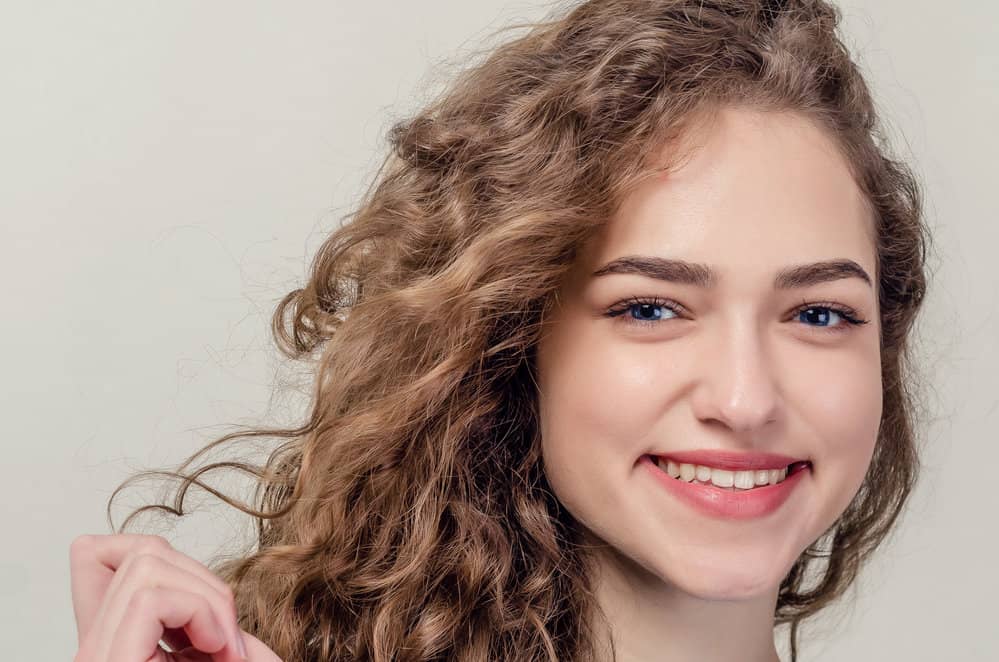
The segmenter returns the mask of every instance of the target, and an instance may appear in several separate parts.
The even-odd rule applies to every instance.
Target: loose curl
[[[868,88],[836,33],[839,10],[822,1],[593,0],[559,12],[465,69],[437,99],[390,130],[391,149],[350,222],[332,232],[315,256],[306,285],[284,296],[272,318],[279,349],[289,357],[317,361],[309,418],[301,427],[239,431],[215,440],[173,471],[145,472],[131,479],[155,476],[179,481],[172,503],[151,504],[132,512],[120,529],[149,508],[183,515],[185,495],[194,484],[255,518],[256,550],[214,566],[236,594],[240,624],[288,661],[371,660],[378,662],[596,660],[597,641],[587,617],[596,608],[578,525],[556,500],[542,472],[533,363],[541,323],[581,245],[605,224],[629,189],[669,165],[656,160],[691,126],[726,105],[803,114],[835,138],[872,210],[876,234],[884,403],[879,438],[864,485],[839,519],[801,555],[781,584],[773,624],[791,623],[791,658],[796,661],[798,625],[843,594],[893,526],[916,480],[915,399],[907,339],[924,295],[926,237],[917,182],[905,164],[889,159]],[[284,439],[261,467],[247,462],[216,462],[191,470],[195,460],[221,443],[256,436]],[[258,488],[250,504],[205,484],[205,473],[228,468],[247,472]]]

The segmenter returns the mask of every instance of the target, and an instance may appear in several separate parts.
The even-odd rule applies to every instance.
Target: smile
[[[705,485],[710,485],[731,490],[748,490],[767,485],[775,485],[785,480],[788,474],[802,469],[808,462],[796,462],[779,469],[765,469],[734,471],[686,463],[679,463],[660,457],[654,457],[658,467],[672,477],[678,480]]]
[[[778,510],[805,479],[811,476],[812,467],[810,462],[797,462],[778,470],[730,471],[695,465],[684,465],[666,461],[664,467],[660,466],[661,459],[646,454],[638,462],[668,494],[702,514],[717,518],[730,519],[747,519],[765,516]],[[736,485],[737,475],[740,485],[749,485],[752,479],[752,487],[740,487]],[[758,483],[757,478],[762,478],[762,474],[766,474],[766,480]],[[705,475],[710,482],[700,480]]]

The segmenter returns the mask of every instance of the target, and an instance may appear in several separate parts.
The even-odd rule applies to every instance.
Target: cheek
[[[575,331],[546,339],[538,348],[538,377],[542,452],[549,481],[561,501],[581,520],[585,520],[586,503],[600,499],[612,498],[613,483],[625,479],[647,444],[662,413],[662,407],[648,394],[657,388],[655,367],[619,345],[613,345],[589,325],[568,325]]]
[[[883,395],[879,357],[875,354],[843,357],[836,372],[802,392],[801,410],[806,413],[814,439],[822,441],[814,448],[814,462],[817,479],[824,479],[826,486],[831,490],[829,511],[825,519],[830,524],[847,506],[861,486],[872,456],[879,431],[883,407]]]
[[[603,454],[640,445],[663,410],[649,394],[661,388],[662,372],[638,352],[610,342],[601,334],[579,327],[578,332],[557,338],[539,348],[539,382],[541,386],[542,420],[552,451],[565,446]]]
[[[822,435],[827,439],[830,452],[851,456],[869,456],[873,448],[880,422],[883,404],[883,392],[878,357],[845,361],[840,364],[841,370],[815,388],[811,397],[811,409],[816,412],[816,418],[822,420],[830,434]]]

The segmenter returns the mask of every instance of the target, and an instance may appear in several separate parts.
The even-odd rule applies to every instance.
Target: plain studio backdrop
[[[427,99],[473,51],[489,45],[488,34],[512,21],[540,19],[549,8],[539,1],[301,2],[74,2],[4,1],[0,18],[0,258],[3,452],[3,542],[0,560],[0,658],[20,662],[70,659],[76,649],[67,548],[78,533],[109,533],[104,509],[112,488],[137,469],[176,465],[196,449],[237,425],[292,423],[302,415],[308,372],[279,358],[269,336],[269,317],[280,296],[302,283],[308,262],[326,234],[353,208],[385,151],[388,127]],[[864,572],[847,601],[804,627],[801,659],[810,662],[850,660],[999,660],[996,469],[999,464],[999,279],[996,256],[999,233],[994,201],[999,110],[999,6],[990,2],[854,1],[842,2],[846,40],[867,73],[899,155],[912,162],[925,187],[927,220],[935,236],[930,289],[917,339],[928,386],[923,474],[899,528]],[[196,513],[172,529],[145,519],[182,551],[204,561],[252,532],[248,518],[195,493]],[[114,519],[156,493],[141,486],[124,494]],[[786,628],[777,631],[783,656]]]

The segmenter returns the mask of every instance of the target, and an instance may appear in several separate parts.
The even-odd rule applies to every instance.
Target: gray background
[[[77,533],[107,533],[104,507],[113,487],[138,468],[173,465],[232,425],[297,421],[308,372],[279,360],[269,341],[268,318],[279,296],[296,286],[321,239],[355,203],[384,149],[383,132],[446,79],[449,67],[509,20],[541,18],[542,3],[504,0],[396,2],[187,2],[4,2],[0,25],[0,288],[2,303],[0,408],[5,430],[0,511],[4,524],[0,568],[0,631],[4,660],[69,660],[77,648],[69,588],[68,545]],[[867,71],[901,155],[913,161],[926,190],[928,219],[935,232],[934,271],[918,348],[928,383],[926,471],[898,533],[861,577],[849,600],[805,628],[802,660],[999,660],[995,508],[992,490],[999,461],[999,405],[995,189],[999,9],[992,3],[871,0],[843,3],[847,40]],[[202,510],[166,534],[181,550],[203,561],[249,529],[247,520],[204,498]],[[132,506],[144,502],[141,487],[121,502]]]

